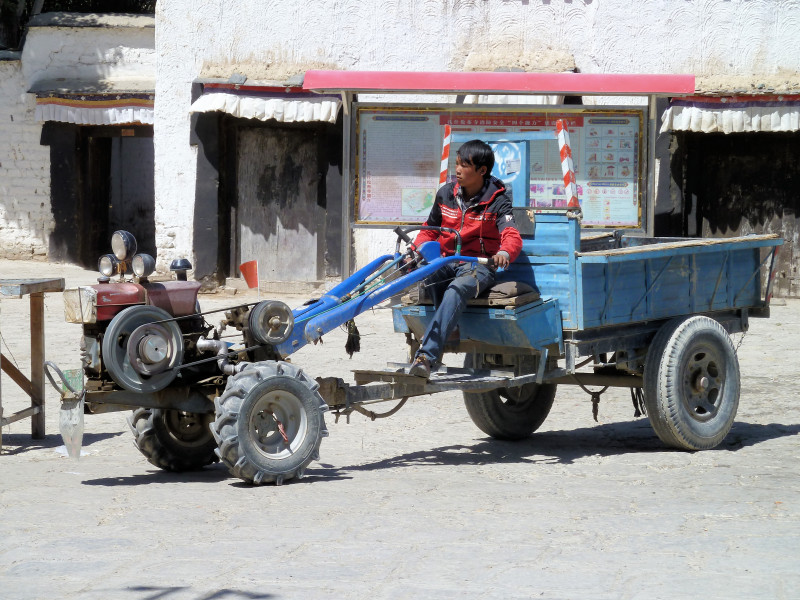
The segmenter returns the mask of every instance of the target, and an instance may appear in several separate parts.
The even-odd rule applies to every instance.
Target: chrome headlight
[[[119,230],[114,232],[111,239],[111,243],[113,254],[121,261],[129,259],[136,254],[137,244],[135,237],[130,232],[122,230]]]
[[[107,254],[100,257],[98,264],[98,268],[101,274],[106,277],[110,277],[121,271],[120,270],[121,261],[113,254]]]
[[[150,254],[136,254],[132,260],[132,269],[135,275],[140,278],[150,276],[155,270],[155,260]]]

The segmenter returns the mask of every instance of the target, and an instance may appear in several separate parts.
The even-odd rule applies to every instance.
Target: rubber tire
[[[319,449],[322,438],[328,435],[323,413],[329,408],[317,391],[319,385],[291,363],[276,361],[264,361],[247,365],[241,372],[229,378],[225,392],[215,400],[216,418],[210,427],[218,445],[217,454],[233,475],[246,482],[258,485],[273,482],[279,485],[288,480],[302,477],[309,463],[319,459]],[[274,416],[276,412],[283,413],[290,449],[285,449],[285,444],[275,429],[265,429],[260,441],[257,425],[270,422],[264,415],[269,414]],[[269,409],[277,404],[277,409]]]
[[[519,440],[527,438],[541,426],[551,410],[557,390],[557,384],[534,384],[521,385],[519,394],[506,388],[497,389],[480,392],[463,392],[464,401],[469,415],[475,425],[483,432],[496,439],[505,440]],[[471,353],[466,355],[465,368],[472,368],[473,364]]]
[[[213,414],[184,413],[170,409],[158,409],[140,408],[133,411],[128,421],[134,436],[135,445],[151,464],[163,470],[177,472],[197,470],[218,461],[215,452],[217,445],[208,427]],[[190,419],[190,431],[182,430],[176,426],[176,419]]]
[[[650,422],[659,438],[668,446],[686,450],[712,449],[721,443],[732,427],[738,407],[740,391],[740,376],[738,360],[731,338],[720,323],[705,315],[670,321],[659,330],[648,349],[644,372],[644,400]],[[707,393],[697,389],[691,384],[703,375],[709,382]]]

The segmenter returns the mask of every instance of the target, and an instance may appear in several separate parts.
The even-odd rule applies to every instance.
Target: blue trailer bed
[[[537,215],[534,235],[523,235],[523,252],[509,269],[497,277],[499,281],[521,281],[538,289],[544,304],[557,300],[557,305],[548,308],[560,312],[560,338],[597,329],[631,326],[687,315],[750,311],[760,315],[768,305],[766,294],[762,293],[768,259],[782,242],[778,235],[755,235],[725,239],[656,239],[610,234],[581,241],[578,220],[559,214]],[[470,310],[462,326],[462,339],[495,344],[498,334],[493,332],[492,320],[522,318],[531,308],[524,305],[505,310]],[[394,320],[399,331],[408,331],[401,326],[404,319],[412,331],[424,330],[432,314],[432,309],[422,310],[418,307],[396,308],[403,318]],[[547,332],[531,332],[519,346],[540,349],[560,343]],[[529,327],[541,328],[542,324],[538,317]],[[481,334],[480,320],[486,327]]]
[[[783,240],[777,235],[753,235],[724,239],[659,239],[628,236],[615,232],[581,239],[579,221],[569,214],[536,214],[534,227],[523,235],[522,255],[497,280],[522,282],[538,290],[541,297],[531,302],[516,303],[510,298],[505,306],[468,306],[459,323],[459,337],[447,344],[445,351],[467,353],[465,366],[478,372],[502,368],[513,374],[499,390],[464,392],[469,414],[480,429],[495,437],[512,438],[527,436],[542,423],[554,398],[556,385],[568,384],[630,387],[636,404],[646,411],[658,436],[670,446],[687,449],[710,448],[720,443],[731,427],[739,399],[739,364],[729,334],[747,330],[749,316],[767,316],[775,255]],[[395,331],[406,333],[413,353],[436,309],[424,303],[394,306]],[[602,390],[591,393],[595,406]]]

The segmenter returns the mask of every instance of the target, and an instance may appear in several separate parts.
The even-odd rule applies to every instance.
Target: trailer
[[[619,232],[580,238],[579,220],[562,214],[536,215],[533,234],[523,235],[523,253],[498,282],[520,281],[536,292],[470,306],[459,324],[460,339],[446,349],[467,354],[465,367],[483,375],[474,381],[450,377],[450,385],[462,388],[469,413],[481,431],[507,440],[529,436],[544,421],[559,385],[579,385],[590,393],[595,406],[606,387],[630,387],[634,400],[647,414],[658,437],[669,446],[690,450],[713,448],[722,441],[732,425],[739,399],[739,365],[730,334],[748,331],[749,318],[768,316],[775,255],[782,242],[778,235],[756,235],[725,239],[661,239],[627,236]],[[395,329],[419,340],[433,314],[431,303],[410,300],[393,308]],[[431,391],[439,391],[439,373],[431,379]],[[399,379],[394,394],[401,394],[406,387]],[[386,382],[386,375],[375,373],[375,377]],[[604,388],[590,392],[588,386]],[[361,373],[360,382],[370,377]]]

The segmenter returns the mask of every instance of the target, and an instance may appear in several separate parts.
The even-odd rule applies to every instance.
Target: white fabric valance
[[[486,104],[541,105],[555,105],[562,104],[564,100],[564,96],[554,95],[489,95],[484,94],[480,95],[465,95],[464,104]]]
[[[272,119],[281,122],[308,122],[319,121],[335,123],[341,101],[329,96],[294,98],[269,97],[221,92],[214,92],[202,95],[191,105],[190,112],[197,113],[219,111],[238,117],[266,121]]]
[[[783,103],[776,102],[756,103],[735,103],[728,104],[719,102],[712,105],[707,104],[697,105],[673,105],[666,110],[662,118],[661,132],[682,131],[709,133],[774,132],[794,132],[800,130],[800,103],[791,102]]]
[[[34,82],[28,91],[36,95],[35,117],[38,122],[53,121],[71,123],[81,125],[112,125],[143,124],[152,125],[154,121],[154,93],[155,81],[147,78],[116,78],[81,79],[59,78],[41,78]]]
[[[35,115],[36,121],[54,121],[85,125],[154,124],[154,112],[152,107],[130,106],[100,107],[73,106],[61,104],[44,103],[36,106]]]

